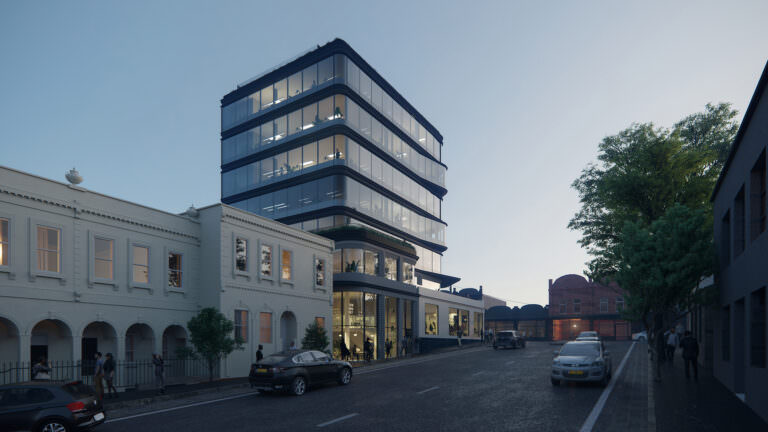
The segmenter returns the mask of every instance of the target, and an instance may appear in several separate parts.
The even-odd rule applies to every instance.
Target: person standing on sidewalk
[[[667,356],[671,366],[672,365],[676,348],[679,344],[679,336],[676,332],[674,326],[670,331],[670,332],[666,340]]]
[[[256,354],[256,361],[259,362],[264,358],[262,350],[263,350],[263,345],[259,344],[258,347]]]
[[[114,385],[114,379],[116,366],[115,362],[111,353],[106,353],[106,359],[103,366],[104,376],[107,386],[106,391],[107,393],[106,398],[117,398],[117,393],[116,389]]]
[[[155,353],[152,360],[154,367],[155,378],[155,382],[157,390],[157,394],[165,394],[164,366],[164,362],[161,356]]]
[[[695,337],[693,337],[690,331],[685,331],[684,337],[680,343],[683,353],[682,353],[684,361],[686,378],[690,379],[689,364],[693,365],[694,379],[698,381],[698,374],[697,359],[699,352],[699,344]]]
[[[104,393],[103,382],[104,375],[104,371],[103,367],[104,363],[101,352],[96,352],[94,356],[95,360],[94,383],[95,390],[99,401],[103,400]]]

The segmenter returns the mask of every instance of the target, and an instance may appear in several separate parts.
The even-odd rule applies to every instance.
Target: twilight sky
[[[712,102],[732,102],[742,117],[768,56],[768,1],[516,2],[400,1],[374,2],[104,1],[30,2],[8,0],[0,3],[0,164],[64,182],[64,172],[75,165],[85,179],[82,187],[175,213],[220,201],[220,98],[245,80],[312,47],[339,37],[344,39],[413,104],[444,135],[443,160],[448,166],[448,194],[442,206],[449,248],[443,259],[443,272],[463,278],[458,287],[483,285],[486,293],[515,302],[547,304],[547,279],[583,271],[587,256],[576,243],[580,235],[565,228],[580,203],[570,185],[586,164],[595,159],[599,140],[636,122],[652,122],[665,127]]]

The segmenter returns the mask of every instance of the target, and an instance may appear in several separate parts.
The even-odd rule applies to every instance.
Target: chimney
[[[483,293],[483,288],[481,284],[479,287],[479,292],[481,296]]]

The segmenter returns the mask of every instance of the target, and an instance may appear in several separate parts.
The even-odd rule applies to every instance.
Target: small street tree
[[[238,337],[232,337],[235,324],[216,309],[211,307],[203,309],[186,324],[189,330],[191,342],[195,349],[196,354],[200,356],[206,360],[209,371],[209,380],[213,381],[214,369],[220,359],[225,357],[236,349],[242,349],[242,340]]]
[[[616,254],[620,262],[614,278],[627,293],[627,303],[624,313],[627,318],[644,322],[652,341],[659,341],[668,323],[675,321],[693,305],[703,303],[706,292],[695,289],[702,278],[711,275],[714,269],[715,255],[712,234],[711,218],[705,209],[692,210],[682,205],[674,205],[661,217],[647,226],[638,222],[627,222],[622,232]],[[657,362],[656,379],[660,378]]]
[[[329,339],[326,330],[315,321],[314,321],[305,329],[305,335],[302,340],[302,348],[321,351],[325,351],[329,344]]]

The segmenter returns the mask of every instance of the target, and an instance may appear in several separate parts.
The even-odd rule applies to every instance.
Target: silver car
[[[585,382],[600,382],[604,387],[612,376],[612,364],[610,356],[599,341],[573,341],[565,344],[560,350],[555,352],[551,372],[551,379],[552,385],[557,386],[562,381]]]

